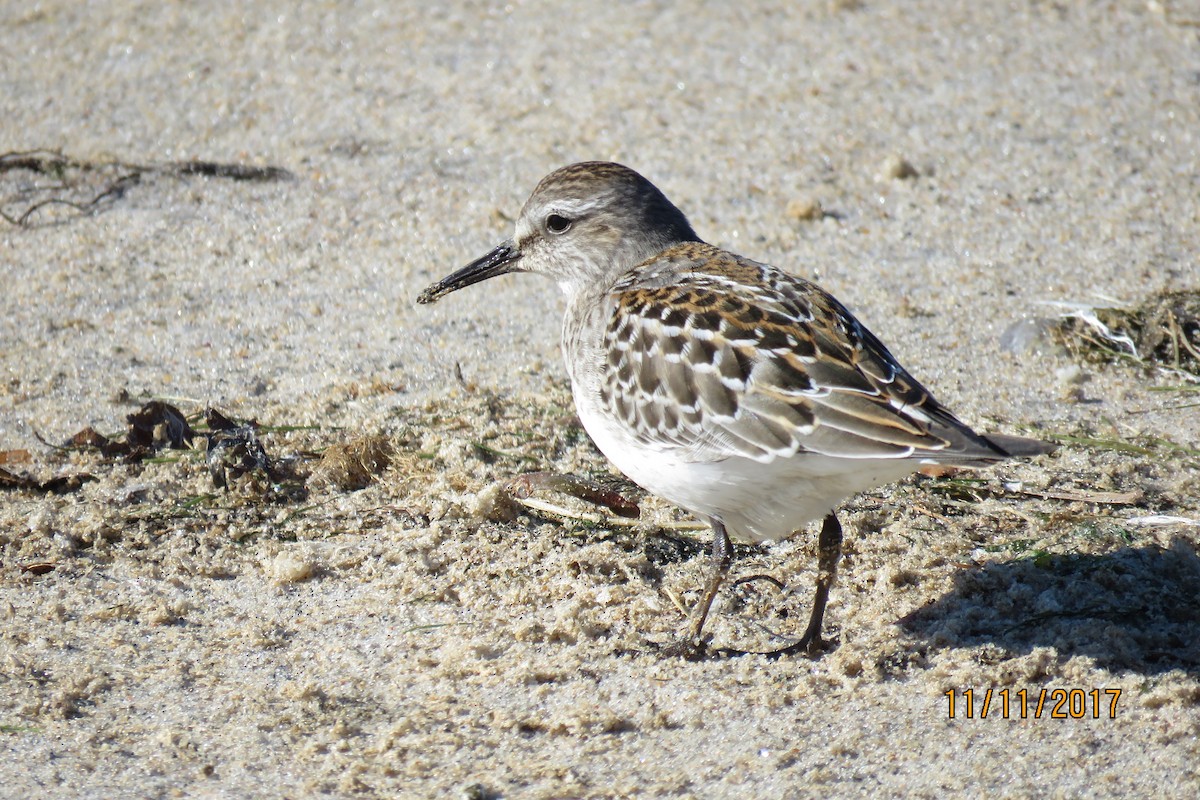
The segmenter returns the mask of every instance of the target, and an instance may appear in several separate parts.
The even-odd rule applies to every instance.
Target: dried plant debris
[[[183,450],[191,447],[195,434],[185,415],[173,405],[155,400],[145,404],[136,412],[127,416],[128,427],[123,438],[112,438],[100,433],[90,426],[79,431],[68,440],[62,449],[89,451],[97,451],[106,458],[123,457],[128,463],[134,463],[145,459],[164,449]]]
[[[52,478],[44,481],[40,481],[29,476],[16,474],[0,466],[0,488],[5,489],[22,490],[42,493],[65,494],[76,491],[89,481],[97,480],[94,475],[87,473],[79,473]]]
[[[628,527],[638,524],[641,510],[637,502],[627,495],[642,494],[640,489],[627,481],[613,477],[587,477],[571,474],[547,472],[532,472],[505,479],[478,493],[474,510],[475,516],[496,521],[512,521],[521,513],[528,513],[541,518],[559,522],[616,527]]]
[[[32,455],[27,449],[14,449],[0,451],[0,464],[29,463],[32,459]]]
[[[191,446],[194,437],[194,433],[186,418],[177,407],[161,401],[152,401],[147,403],[137,412],[126,417],[130,427],[126,437],[127,444],[135,450],[146,449],[157,450],[168,449],[185,449]]]
[[[224,489],[248,475],[256,476],[263,491],[274,499],[286,501],[301,499],[306,495],[302,482],[292,471],[294,459],[273,461],[257,435],[261,427],[256,421],[235,421],[211,407],[190,419],[174,405],[158,400],[152,400],[127,417],[128,428],[122,437],[109,437],[89,426],[76,433],[62,446],[48,445],[57,450],[95,453],[106,459],[118,459],[128,464],[164,459],[159,453],[169,450],[193,452],[197,440],[202,441],[206,465],[216,488]],[[7,473],[8,477],[0,482],[6,488],[23,488],[58,492],[73,491],[81,481],[94,479],[91,475],[70,476],[41,483]]]
[[[104,435],[89,426],[76,433],[62,446],[49,445],[56,449],[89,452],[97,452],[105,458],[122,458],[128,463],[135,463],[153,456],[162,449],[188,449],[195,435],[186,418],[175,406],[159,401],[151,401],[136,412],[127,416],[128,427],[123,437],[115,439]],[[90,473],[81,473],[57,477],[41,481],[0,468],[0,488],[15,489],[62,494],[78,490],[84,484],[97,478]]]
[[[1071,353],[1085,360],[1097,362],[1125,361],[1168,371],[1195,382],[1200,382],[1200,291],[1173,291],[1154,295],[1137,307],[1062,304],[1064,311],[1054,330],[1054,335]]]
[[[506,488],[518,499],[529,499],[539,490],[547,490],[569,495],[609,510],[617,516],[630,519],[637,519],[641,513],[637,502],[624,495],[630,491],[641,493],[636,487],[626,481],[591,479],[578,476],[542,472],[523,474],[506,482]]]
[[[371,484],[391,464],[393,456],[393,445],[387,437],[381,434],[367,434],[343,444],[335,444],[326,448],[308,480],[311,485],[330,486],[343,491],[361,490]]]
[[[157,177],[181,178],[195,175],[239,181],[269,182],[290,179],[291,173],[275,166],[259,167],[242,164],[193,160],[153,164],[141,164],[116,161],[95,162],[76,159],[51,149],[0,153],[0,186],[6,189],[0,199],[0,218],[14,225],[28,227],[37,224],[53,224],[71,217],[94,213],[122,198],[130,188]],[[68,217],[53,213],[55,209],[68,211]]]
[[[257,421],[235,422],[210,407],[204,414],[209,430],[206,439],[206,462],[216,488],[227,489],[231,480],[256,472],[269,481],[273,479],[271,460],[257,436]]]

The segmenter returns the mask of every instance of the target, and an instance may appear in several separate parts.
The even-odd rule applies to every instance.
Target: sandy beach
[[[8,4],[0,30],[0,284],[0,798],[455,797],[467,798],[1198,797],[1200,789],[1200,406],[1200,133],[1200,6],[1194,3],[873,3],[842,0],[730,10],[700,3],[326,4]],[[825,621],[832,645],[820,658],[680,660],[655,650],[680,628],[706,576],[708,532],[683,512],[619,479],[578,425],[558,348],[563,299],[548,280],[513,274],[418,307],[421,289],[501,242],[538,179],[558,166],[590,158],[625,162],[661,187],[705,240],[819,283],[846,304],[943,403],[974,428],[1056,440],[1057,453],[976,473],[916,477],[858,496],[845,505],[846,553]],[[735,575],[771,575],[719,597],[709,631],[715,645],[769,650],[802,631],[816,569],[816,527],[775,545],[738,546]]]

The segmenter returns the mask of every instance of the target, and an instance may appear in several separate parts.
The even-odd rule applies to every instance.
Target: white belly
[[[584,427],[598,447],[615,466],[643,488],[705,519],[714,517],[723,522],[732,537],[758,542],[786,538],[810,521],[822,518],[851,495],[901,478],[919,469],[919,462],[907,459],[853,459],[805,453],[764,463],[736,455],[720,461],[696,461],[689,451],[667,447],[654,448],[638,443],[619,420],[614,419],[599,401],[599,384],[605,361],[599,344],[604,326],[612,312],[612,298],[585,301],[577,298],[571,312],[564,317],[563,350],[577,410]],[[576,320],[581,330],[566,327],[567,320]]]
[[[918,462],[901,459],[849,459],[806,453],[765,463],[735,456],[716,462],[699,463],[682,460],[678,451],[656,450],[635,444],[608,416],[578,406],[583,425],[600,450],[627,476],[653,494],[662,497],[703,518],[716,517],[724,523],[731,537],[758,542],[786,538],[809,521],[822,518],[849,496],[876,486],[895,481],[917,470]]]

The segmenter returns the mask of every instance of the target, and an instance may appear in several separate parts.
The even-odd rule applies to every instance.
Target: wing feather
[[[629,424],[642,444],[651,447],[684,449],[694,461],[712,461],[738,455],[765,462],[807,451],[849,458],[916,458],[962,462],[998,460],[1004,452],[966,427],[941,406],[843,306],[816,285],[707,245],[692,243],[675,247],[657,257],[654,271],[633,270],[613,291],[618,309],[634,309],[636,313],[614,313],[604,333],[603,348],[608,363],[601,394],[612,413]],[[661,260],[676,263],[674,279]]]

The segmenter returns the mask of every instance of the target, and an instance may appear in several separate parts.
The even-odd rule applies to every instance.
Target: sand
[[[676,3],[480,4],[437,10],[422,4],[8,4],[1,27],[0,152],[58,151],[73,159],[56,174],[0,169],[0,211],[14,218],[47,197],[74,199],[0,226],[0,467],[35,482],[84,473],[93,479],[63,493],[10,487],[0,494],[0,797],[522,797],[1195,796],[1200,790],[1200,417],[1186,376],[1132,362],[1081,360],[1044,335],[1012,347],[1002,334],[1037,329],[1066,303],[1136,307],[1163,291],[1200,291],[1200,13],[1192,3],[818,3],[749,10]],[[704,535],[668,504],[613,483],[642,509],[636,525],[550,491],[536,510],[514,496],[512,478],[531,471],[616,480],[575,421],[557,347],[561,301],[551,284],[518,274],[419,308],[420,289],[506,238],[527,192],[551,168],[592,157],[626,162],[661,186],[705,239],[819,282],[842,299],[944,403],[977,428],[1058,438],[1063,448],[1035,462],[881,488],[846,504],[847,557],[826,618],[832,646],[820,659],[680,661],[654,651],[680,626],[707,569]],[[197,418],[209,405],[238,420],[255,419],[276,480],[250,471],[219,490],[200,450],[164,450],[142,460],[58,448],[84,427],[120,438],[129,414],[156,397]],[[711,629],[714,645],[777,647],[802,627],[814,575],[814,530],[772,547],[740,548],[737,573],[774,575],[722,595]],[[291,178],[257,181],[188,171],[196,161],[284,168]]]

